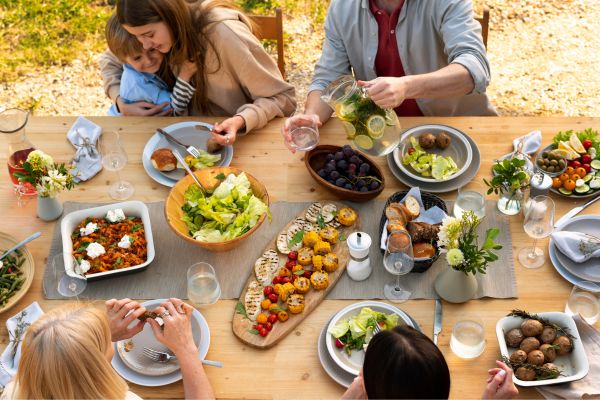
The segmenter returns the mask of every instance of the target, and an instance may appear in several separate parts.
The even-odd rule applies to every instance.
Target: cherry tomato
[[[264,324],[256,324],[255,327],[255,329],[261,331],[259,330],[264,329]]]
[[[569,175],[566,173],[564,173],[560,175],[559,178],[561,182],[566,180],[569,179]]]
[[[337,340],[336,338],[335,345],[336,347],[341,349],[342,348],[344,347],[344,343],[338,338]]]
[[[565,171],[565,172],[567,175],[571,175],[574,174],[574,167],[571,166],[572,162],[569,162],[569,166]]]
[[[290,269],[290,270],[295,266],[297,265],[297,261],[295,260],[290,260],[285,263],[285,268]]]
[[[592,160],[592,157],[588,154],[583,154],[581,158],[581,163],[584,164],[590,164]]]
[[[292,273],[294,273],[299,271],[303,271],[303,266],[299,265],[295,265],[292,269]]]
[[[288,276],[286,276],[281,279],[281,283],[283,284],[291,282],[291,278]]]
[[[581,162],[576,160],[572,162],[572,165],[574,169],[576,169],[580,167],[581,167]]]
[[[563,182],[563,187],[567,190],[571,191],[575,189],[576,185],[576,184],[575,180],[571,179],[567,180],[568,181]]]
[[[312,276],[312,271],[306,270],[305,269],[303,276],[303,277],[311,279],[310,278],[311,274]]]
[[[581,177],[579,178],[583,178],[587,174],[586,170],[582,167],[578,167],[577,169],[576,167],[575,173]]]
[[[272,280],[272,284],[275,285],[282,283],[280,282],[280,278],[279,276],[275,276]]]
[[[268,323],[275,324],[278,320],[278,319],[276,314],[273,314],[269,315],[268,319]]]
[[[274,292],[274,290],[273,286],[266,286],[263,291],[264,295],[267,296]]]
[[[267,330],[270,331],[272,330],[273,326],[273,325],[271,322],[267,322],[266,327]]]
[[[260,328],[259,324],[255,324],[251,327],[254,329],[257,330],[261,329]]]
[[[264,310],[268,310],[270,307],[272,303],[270,299],[264,299],[261,303],[261,308]]]
[[[410,155],[416,151],[414,147],[410,147],[408,150],[408,154]]]
[[[587,149],[591,147],[592,145],[592,141],[588,139],[584,139],[586,140],[583,140],[582,144],[585,149]]]
[[[578,181],[576,180],[581,179],[581,176],[577,174],[574,174],[570,176],[570,179],[574,181]]]
[[[296,260],[298,255],[297,251],[291,251],[288,255],[288,260]]]
[[[585,169],[586,173],[589,173],[591,170],[591,165],[589,164],[582,164],[582,168]]]
[[[282,286],[284,286],[280,283],[274,285],[274,293],[279,294]]]
[[[562,186],[562,182],[558,177],[554,177],[552,181],[552,187],[556,189],[560,188]]]
[[[273,293],[269,295],[268,298],[271,302],[272,303],[277,303],[278,299],[278,295],[274,293]]]
[[[288,320],[289,319],[289,315],[288,315],[287,311],[279,311],[277,315],[278,318],[280,322],[284,322]]]
[[[278,283],[285,283],[282,278],[289,277],[291,274],[291,270],[286,267],[279,269],[280,282]]]
[[[256,321],[260,324],[265,324],[267,322],[267,318],[268,318],[266,314],[262,313],[258,315]]]
[[[260,336],[265,337],[268,335],[269,331],[265,328],[264,328],[259,331]]]

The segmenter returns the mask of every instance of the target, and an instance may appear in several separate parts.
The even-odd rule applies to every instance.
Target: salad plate
[[[159,171],[152,166],[151,157],[153,152],[159,148],[166,148],[178,150],[182,156],[186,155],[185,149],[179,146],[171,145],[160,133],[156,132],[145,145],[142,156],[142,160],[143,166],[147,174],[155,181],[165,186],[173,187],[177,181]],[[163,130],[171,135],[176,139],[186,144],[192,145],[199,149],[206,150],[206,142],[212,135],[208,132],[200,131],[194,127],[200,125],[204,125],[204,123],[196,121],[186,121],[166,126]],[[230,145],[222,148],[217,154],[221,154],[221,160],[214,166],[229,166],[232,160],[233,154],[233,147]]]
[[[132,383],[150,387],[161,386],[179,381],[182,377],[178,364],[173,362],[162,364],[154,362],[141,354],[144,345],[160,351],[169,351],[155,339],[150,326],[146,324],[143,331],[131,339],[133,346],[128,353],[124,350],[126,342],[131,340],[125,340],[114,343],[115,351],[112,361],[113,367],[121,377]],[[210,346],[210,330],[204,316],[195,308],[192,315],[192,329],[194,340],[198,347],[200,359],[204,359]],[[167,299],[158,299],[145,302],[140,305],[150,310],[156,308]]]
[[[388,154],[387,159],[390,170],[395,177],[402,183],[409,187],[418,187],[422,190],[433,193],[443,193],[456,190],[469,182],[476,176],[481,164],[481,156],[478,148],[473,139],[468,136],[465,136],[471,147],[472,151],[472,160],[469,166],[464,173],[457,177],[448,181],[440,182],[425,182],[413,179],[401,171],[396,162],[394,156],[395,152]]]
[[[327,333],[325,341],[328,353],[337,366],[347,372],[356,376],[362,367],[365,353],[363,349],[357,349],[351,350],[350,354],[345,348],[337,348],[336,343],[337,339],[330,333],[337,329],[347,321],[349,326],[348,332],[363,334],[369,341],[373,334],[372,328],[368,328],[367,324],[370,319],[375,317],[375,313],[383,313],[385,316],[385,321],[388,330],[399,325],[406,325],[414,327],[412,320],[406,313],[399,309],[386,303],[370,301],[356,303],[346,307],[333,316],[327,327]],[[369,308],[371,312],[364,310]]]

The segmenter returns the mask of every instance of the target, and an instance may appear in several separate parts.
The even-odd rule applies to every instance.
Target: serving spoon
[[[41,232],[36,232],[13,247],[8,250],[2,255],[0,256],[0,260],[4,259],[7,256],[14,251],[20,248],[35,239],[36,239],[41,236]]]

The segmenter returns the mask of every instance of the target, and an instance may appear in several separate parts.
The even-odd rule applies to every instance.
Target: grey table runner
[[[129,298],[146,299],[176,297],[186,298],[186,272],[189,265],[202,261],[215,266],[222,290],[221,299],[238,299],[249,274],[253,272],[254,261],[261,255],[264,247],[293,217],[310,204],[310,202],[276,202],[271,205],[273,219],[271,223],[267,221],[249,238],[241,243],[239,247],[224,253],[212,253],[179,239],[168,225],[164,217],[164,202],[148,203],[155,246],[156,257],[145,271],[100,281],[89,282],[87,287],[80,297],[92,299]],[[358,211],[361,219],[361,230],[366,232],[374,239],[370,254],[373,273],[366,281],[354,282],[345,274],[328,296],[329,299],[383,299],[383,285],[394,277],[387,273],[382,264],[382,255],[379,249],[379,224],[384,205],[384,201],[374,201],[366,203],[347,203]],[[511,240],[508,218],[496,212],[495,202],[486,202],[486,217],[480,228],[484,230],[491,226],[498,226],[501,231],[498,241],[503,245],[499,261],[490,266],[486,275],[478,276],[479,288],[476,297],[508,298],[517,296]],[[413,292],[412,298],[434,299],[433,280],[446,265],[445,258],[441,257],[428,271],[419,274],[414,273],[401,277],[403,284]],[[55,271],[50,261],[44,273],[43,285],[45,297],[49,299],[62,299],[56,288],[62,271]],[[48,260],[62,251],[60,221],[56,224]],[[64,215],[73,211],[98,206],[97,204],[66,202],[64,206]]]

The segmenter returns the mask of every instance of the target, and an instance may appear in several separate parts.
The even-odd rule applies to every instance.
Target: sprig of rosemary
[[[539,316],[536,314],[532,314],[526,311],[518,309],[514,309],[506,316],[510,316],[519,317],[525,319],[530,319],[537,320],[545,326],[551,327],[563,335],[568,337],[572,342],[574,347],[573,339],[576,338],[570,333],[568,328],[562,327],[551,322],[547,319]]]
[[[528,363],[513,362],[507,357],[503,355],[502,358],[503,362],[508,365],[515,371],[519,368],[522,367],[533,370],[536,374],[536,380],[541,380],[556,379],[563,374],[559,371],[541,366],[535,365]]]
[[[9,343],[11,343],[13,347],[12,346],[11,358],[13,359],[15,358],[19,343],[23,340],[23,337],[26,331],[30,324],[24,320],[27,315],[27,311],[25,309],[15,317],[17,322],[16,327],[13,333],[9,331],[10,338]]]

